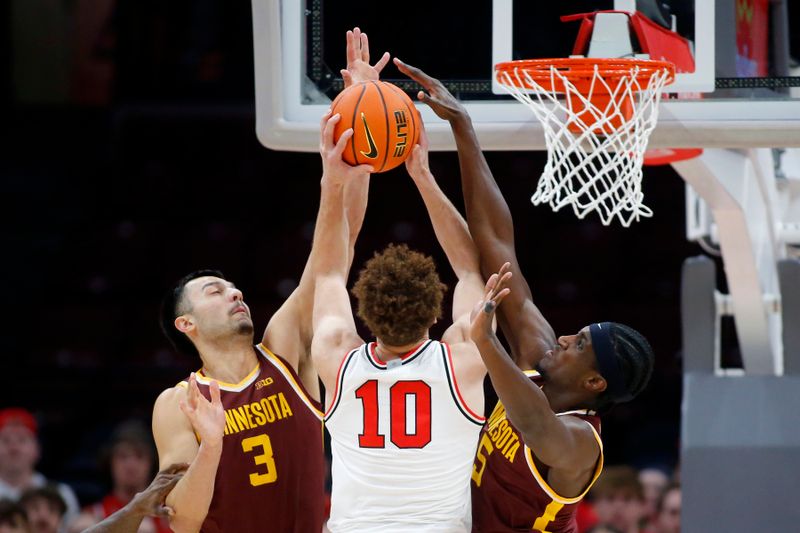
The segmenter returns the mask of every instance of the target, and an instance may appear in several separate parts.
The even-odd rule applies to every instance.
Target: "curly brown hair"
[[[433,258],[409,249],[405,244],[396,245],[390,244],[386,249],[372,257],[361,271],[352,292],[358,301],[358,316],[365,322],[371,333],[389,345],[402,346],[421,338],[429,327],[442,315],[442,301],[447,288],[439,279]]]

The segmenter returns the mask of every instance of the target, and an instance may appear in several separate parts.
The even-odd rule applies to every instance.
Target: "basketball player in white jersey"
[[[340,116],[324,116],[322,123],[321,151],[327,171],[322,180],[321,208],[316,228],[312,267],[317,274],[313,318],[312,358],[325,387],[326,424],[332,439],[332,509],[328,526],[333,533],[357,531],[381,532],[398,531],[457,532],[471,530],[469,482],[479,431],[483,422],[483,380],[486,370],[474,345],[469,339],[469,309],[482,297],[483,281],[479,272],[478,256],[463,218],[440,190],[428,168],[427,145],[424,130],[406,165],[428,210],[437,237],[458,277],[453,303],[453,322],[440,341],[429,339],[429,329],[441,315],[441,303],[445,288],[438,279],[432,259],[402,246],[391,246],[371,259],[361,273],[353,291],[359,302],[359,314],[376,339],[366,344],[357,333],[346,285],[349,229],[341,191],[353,169],[341,160],[344,142],[333,145],[333,130]]]

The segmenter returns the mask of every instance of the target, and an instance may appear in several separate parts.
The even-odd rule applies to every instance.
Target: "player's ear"
[[[182,315],[175,318],[174,324],[177,330],[185,334],[195,329],[195,325],[192,319],[191,315]]]
[[[591,392],[596,393],[600,393],[606,390],[607,386],[606,380],[597,372],[594,372],[584,379],[583,385],[585,389]]]

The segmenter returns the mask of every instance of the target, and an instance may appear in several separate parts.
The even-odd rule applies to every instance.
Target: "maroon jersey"
[[[473,532],[538,531],[544,533],[577,533],[575,515],[578,504],[600,474],[603,463],[602,442],[600,438],[600,419],[591,411],[584,410],[559,413],[556,416],[575,416],[587,422],[592,427],[600,449],[600,455],[592,478],[581,494],[575,497],[563,497],[554,491],[547,483],[548,468],[535,458],[530,449],[525,445],[519,432],[507,419],[504,406],[499,402],[482,431],[472,473]],[[534,382],[538,382],[538,372],[526,372]]]
[[[226,421],[222,452],[216,476],[213,498],[202,528],[203,533],[230,532],[319,532],[323,528],[325,498],[324,493],[325,465],[323,452],[321,404],[309,397],[295,372],[285,360],[260,345],[256,347],[259,363],[247,377],[237,384],[220,382],[221,400],[225,411]],[[199,371],[195,373],[201,393],[208,399],[210,380]]]

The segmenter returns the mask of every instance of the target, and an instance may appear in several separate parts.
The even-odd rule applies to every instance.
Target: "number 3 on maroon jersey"
[[[412,381],[397,381],[390,389],[391,442],[399,448],[423,448],[431,441],[431,390],[428,384],[420,380]],[[359,446],[363,448],[385,448],[385,437],[378,432],[379,409],[378,398],[378,384],[376,380],[369,380],[359,387],[354,394],[362,401],[363,409],[363,431],[359,436]],[[414,433],[408,433],[407,414],[407,396],[414,396],[415,424]]]

